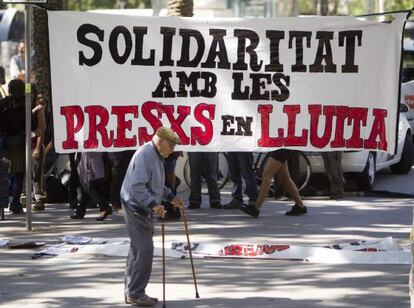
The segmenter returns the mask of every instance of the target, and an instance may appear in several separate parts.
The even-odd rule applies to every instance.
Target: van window
[[[407,82],[413,80],[414,80],[414,47],[410,50],[404,50],[403,53],[403,78],[402,82]]]

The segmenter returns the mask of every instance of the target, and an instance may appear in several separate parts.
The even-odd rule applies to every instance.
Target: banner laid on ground
[[[412,257],[411,250],[402,248],[392,237],[367,241],[357,241],[348,243],[325,246],[307,246],[267,243],[263,244],[229,243],[213,244],[192,242],[192,255],[196,258],[235,258],[258,259],[301,261],[313,263],[358,264],[411,264]],[[51,246],[31,255],[33,259],[44,256],[62,256],[64,260],[75,254],[80,255],[98,255],[127,257],[129,248],[129,238],[110,239],[106,238],[89,238],[74,240],[70,236],[65,239],[69,242]],[[172,241],[165,243],[165,253],[167,257],[178,258],[185,258],[189,256],[188,243]],[[154,242],[154,256],[162,256],[162,242]]]
[[[158,126],[172,127],[182,141],[181,151],[265,151],[282,148],[316,151],[368,149],[393,153],[395,148],[402,32],[405,14],[396,14],[393,22],[381,23],[349,17],[322,17],[261,19],[206,19],[167,17],[142,17],[73,12],[48,12],[55,139],[56,150],[60,153],[78,151],[115,151],[137,148],[150,140]]]

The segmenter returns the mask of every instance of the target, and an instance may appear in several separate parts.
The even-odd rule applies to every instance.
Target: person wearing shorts
[[[266,163],[262,176],[262,181],[259,192],[259,195],[254,205],[243,205],[240,209],[245,213],[253,217],[258,217],[262,206],[268,193],[273,177],[276,175],[287,191],[290,196],[295,202],[290,211],[284,213],[288,216],[296,216],[308,213],[307,209],[300,196],[297,188],[290,175],[287,162],[290,157],[294,152],[293,150],[279,149],[281,150],[276,150],[269,153],[269,158]]]

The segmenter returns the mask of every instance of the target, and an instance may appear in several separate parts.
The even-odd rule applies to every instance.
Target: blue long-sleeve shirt
[[[138,209],[145,210],[150,212],[155,205],[161,204],[162,199],[170,201],[173,199],[173,195],[170,189],[165,186],[164,160],[160,155],[153,142],[149,142],[140,149],[136,151],[128,167],[121,189],[121,201],[123,205],[133,210]]]

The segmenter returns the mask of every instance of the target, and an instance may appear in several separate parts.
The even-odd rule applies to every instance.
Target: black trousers
[[[111,169],[110,184],[110,199],[111,203],[116,203],[120,204],[120,192],[123,181],[131,159],[135,152],[130,150],[131,151],[113,152],[108,153],[108,157]]]
[[[105,179],[101,179],[95,180],[88,183],[84,183],[83,181],[80,181],[81,186],[82,190],[81,197],[79,201],[79,204],[76,209],[76,213],[80,215],[85,215],[86,211],[87,205],[90,200],[98,205],[101,212],[107,210],[111,207],[108,202],[104,196],[103,188],[105,183]]]

